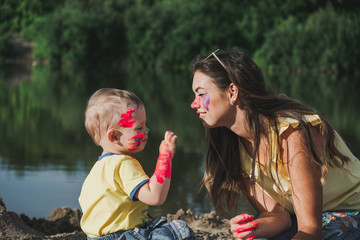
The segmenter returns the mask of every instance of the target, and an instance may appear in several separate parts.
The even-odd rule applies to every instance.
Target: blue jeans
[[[120,232],[113,233],[98,237],[94,238],[87,237],[87,240],[116,240],[120,238],[121,236],[125,231],[118,231]]]
[[[184,221],[180,220],[174,220],[168,223],[166,217],[160,217],[162,218],[152,220],[143,227],[119,232],[110,234],[96,238],[87,238],[90,240],[145,240],[149,239],[160,240],[195,240],[196,236],[192,229],[188,227]]]

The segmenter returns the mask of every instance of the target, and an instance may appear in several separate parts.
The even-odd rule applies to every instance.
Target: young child
[[[148,219],[148,205],[160,205],[165,202],[169,189],[170,183],[172,162],[176,149],[177,136],[170,131],[165,132],[165,137],[159,148],[159,156],[153,176],[149,179],[139,162],[129,155],[143,150],[147,142],[149,132],[146,126],[146,114],[144,104],[136,95],[128,91],[109,88],[97,90],[90,98],[85,114],[85,125],[88,132],[96,144],[102,147],[103,152],[94,165],[83,184],[79,199],[83,214],[81,221],[81,227],[89,239],[101,240],[106,239],[191,239],[195,239],[195,234],[184,221],[176,220],[168,223],[165,217],[158,219]]]

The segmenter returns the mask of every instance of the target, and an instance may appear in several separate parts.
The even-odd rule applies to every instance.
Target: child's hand
[[[160,145],[159,150],[160,155],[169,155],[170,158],[173,158],[174,154],[175,156],[176,148],[176,143],[177,137],[174,133],[170,131],[166,131],[164,138]]]
[[[166,131],[164,139],[161,143],[159,149],[159,157],[158,157],[154,173],[149,182],[145,184],[140,188],[135,196],[141,201],[149,205],[162,205],[165,201],[169,190],[171,177],[172,163],[172,158],[174,157],[176,150],[176,143],[177,137],[174,133],[170,131]]]

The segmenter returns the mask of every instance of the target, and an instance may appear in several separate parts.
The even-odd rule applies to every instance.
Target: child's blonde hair
[[[118,123],[121,118],[121,114],[126,112],[129,105],[136,105],[136,109],[143,105],[142,101],[133,93],[129,91],[117,89],[109,88],[100,89],[93,94],[89,100],[85,113],[85,126],[89,134],[92,138],[95,144],[99,145],[103,133],[107,131],[109,127],[118,127]]]

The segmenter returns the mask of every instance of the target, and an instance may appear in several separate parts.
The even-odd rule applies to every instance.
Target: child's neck
[[[106,141],[102,142],[101,143],[100,145],[102,149],[103,150],[102,155],[109,153],[113,153],[119,155],[129,155],[129,153],[120,147],[116,144],[113,144],[109,142],[104,142]]]
[[[121,155],[128,155],[129,157],[129,154],[124,152],[112,151],[106,151],[104,149],[101,155],[112,153],[112,154]]]

